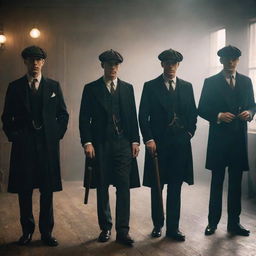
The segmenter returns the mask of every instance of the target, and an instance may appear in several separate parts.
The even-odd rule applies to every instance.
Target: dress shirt
[[[175,76],[174,78],[170,79],[168,78],[163,74],[163,76],[164,82],[168,90],[169,90],[170,83],[171,79],[173,82],[172,83],[173,90],[175,90],[177,81],[177,77]]]
[[[38,89],[42,78],[42,74],[40,73],[37,77],[33,77],[28,74],[27,75],[28,82],[31,89],[31,85],[34,79],[37,79],[37,82],[35,82],[35,88]]]
[[[111,84],[113,81],[114,85],[114,90],[116,90],[117,86],[118,79],[116,78],[113,80],[107,80],[104,76],[103,79],[107,88],[110,93],[111,91]]]

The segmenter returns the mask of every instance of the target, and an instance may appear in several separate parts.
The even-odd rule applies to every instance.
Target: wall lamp
[[[40,30],[37,28],[36,27],[32,28],[32,30],[30,32],[30,36],[33,38],[38,38],[40,35]]]
[[[0,26],[0,49],[3,49],[6,41],[6,36],[4,34],[3,29],[1,24]]]

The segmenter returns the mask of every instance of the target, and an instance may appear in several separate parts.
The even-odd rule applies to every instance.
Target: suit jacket
[[[199,103],[199,115],[203,118],[210,122],[206,162],[206,169],[215,170],[226,167],[227,165],[232,164],[241,170],[249,170],[247,148],[247,122],[236,119],[230,123],[217,123],[217,117],[220,112],[230,112],[236,115],[239,113],[234,113],[234,109],[230,95],[230,89],[222,72],[206,79],[205,79]],[[237,103],[239,107],[239,112],[249,109],[254,116],[255,110],[255,104],[252,83],[250,78],[238,73],[236,75],[236,81],[235,90],[237,90]],[[234,151],[234,156],[227,160],[228,152]]]
[[[96,152],[96,158],[93,166],[95,170],[93,172],[91,187],[96,188],[100,183],[101,172],[103,169],[103,160],[105,152],[104,151],[103,145],[106,140],[107,134],[108,115],[107,108],[107,101],[105,97],[105,84],[102,77],[97,80],[85,85],[83,92],[81,103],[79,119],[79,125],[81,141],[82,145],[88,142],[92,142]],[[134,94],[132,85],[118,79],[118,85],[120,88],[120,114],[122,121],[122,126],[124,133],[124,135],[130,143],[136,142],[140,142]],[[136,187],[140,186],[137,162],[136,158],[133,158],[132,163],[132,168],[130,178],[130,187]],[[88,165],[86,163],[85,180],[85,184],[87,184]],[[111,182],[112,185],[114,182]]]
[[[168,125],[171,121],[173,117],[173,113],[171,109],[172,102],[170,100],[166,86],[165,86],[163,77],[161,75],[155,79],[145,83],[144,86],[141,98],[139,113],[139,117],[140,127],[144,142],[145,143],[152,138],[156,142],[158,149],[165,141],[171,139],[165,135],[168,128]],[[185,181],[189,184],[193,184],[193,170],[192,155],[190,139],[188,132],[193,136],[196,130],[197,112],[194,99],[192,85],[192,84],[181,79],[177,78],[177,83],[176,87],[179,91],[178,95],[179,109],[179,116],[184,126],[184,133],[178,136],[184,136],[188,143],[186,150],[183,154],[186,163],[185,172],[183,179]],[[143,184],[146,186],[152,186],[153,182],[152,174],[153,172],[153,166],[152,159],[147,150],[146,149],[145,159]],[[162,183],[169,183],[162,174],[163,171],[160,168],[160,176]],[[161,166],[165,167],[167,163],[161,163],[161,159],[159,159]],[[161,158],[160,152],[158,151],[159,158]]]
[[[32,120],[32,116],[29,98],[29,86],[26,75],[14,81],[9,84],[6,95],[4,108],[2,116],[3,129],[8,139],[12,144],[10,166],[8,191],[16,193],[34,188],[32,179],[34,168],[31,163],[31,158],[34,154],[33,150],[34,148],[31,134],[33,131]],[[58,82],[44,77],[42,77],[41,82],[43,96],[43,107],[42,111],[43,123],[43,132],[45,137],[46,151],[42,157],[45,161],[42,179],[43,185],[43,190],[52,191],[58,191],[62,189],[60,170],[59,153],[59,140],[63,138],[67,127],[69,115],[68,115],[60,86]]]

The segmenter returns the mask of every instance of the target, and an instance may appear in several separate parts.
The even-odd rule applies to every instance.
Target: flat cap
[[[226,46],[220,49],[217,53],[218,56],[223,57],[237,58],[241,56],[241,51],[239,49],[234,46],[230,45]]]
[[[167,61],[180,62],[184,59],[183,58],[182,54],[177,51],[176,51],[172,49],[167,49],[169,50],[166,50],[159,54],[158,59],[161,61]]]
[[[36,58],[46,59],[47,55],[45,51],[46,50],[44,50],[38,46],[33,45],[33,46],[26,47],[22,52],[21,54],[24,59],[33,57]]]
[[[123,58],[121,54],[116,51],[115,51],[112,49],[105,51],[99,55],[99,59],[101,62],[116,61],[120,63],[124,62],[123,61]]]

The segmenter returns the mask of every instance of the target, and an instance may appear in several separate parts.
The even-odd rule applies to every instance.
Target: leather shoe
[[[33,233],[26,233],[24,234],[20,237],[20,238],[18,242],[19,245],[25,245],[29,243],[31,241]]]
[[[228,232],[232,235],[247,236],[251,235],[250,234],[250,230],[245,229],[241,224],[237,224],[232,226],[231,226],[227,228]]]
[[[110,239],[111,233],[111,231],[109,230],[102,230],[98,238],[98,241],[101,242],[106,242]]]
[[[116,238],[116,242],[126,245],[131,246],[134,242],[134,241],[130,236],[129,234],[117,234]]]
[[[216,226],[212,226],[208,224],[205,230],[205,235],[209,236],[210,235],[214,234],[217,228]]]
[[[178,229],[170,232],[168,230],[166,233],[166,237],[171,238],[177,241],[185,241],[185,235]]]
[[[161,228],[157,227],[154,227],[151,233],[151,237],[156,238],[161,237],[162,233]]]
[[[43,243],[49,246],[54,247],[54,246],[58,246],[58,241],[56,240],[57,239],[51,236],[45,236],[47,237],[42,236],[41,239],[42,242],[43,240]]]

